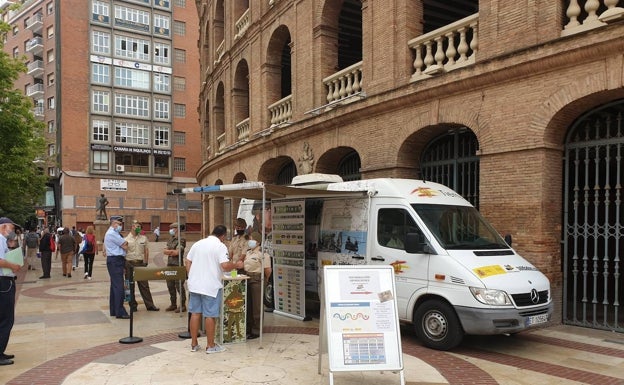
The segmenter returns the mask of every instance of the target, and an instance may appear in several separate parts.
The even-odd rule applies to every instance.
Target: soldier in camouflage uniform
[[[184,266],[184,252],[186,244],[186,240],[183,238],[179,239],[179,226],[177,222],[173,222],[170,226],[169,232],[171,237],[166,246],[164,253],[168,258],[167,261],[167,266]],[[167,286],[170,295],[171,305],[165,311],[174,311],[175,313],[186,312],[186,293],[183,281],[166,280]],[[177,306],[177,293],[179,293],[181,300],[181,308]],[[181,248],[179,251],[179,244]]]

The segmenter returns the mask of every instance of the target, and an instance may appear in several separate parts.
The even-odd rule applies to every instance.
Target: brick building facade
[[[101,193],[110,201],[106,212],[141,221],[147,232],[158,226],[166,232],[168,224],[178,221],[177,198],[166,194],[174,189],[196,184],[195,173],[201,163],[197,155],[200,135],[196,96],[199,91],[199,68],[197,14],[194,4],[181,0],[170,1],[152,0],[133,1],[111,0],[30,0],[17,2],[0,2],[4,20],[12,26],[14,32],[8,34],[4,50],[22,55],[30,69],[17,83],[34,102],[36,115],[47,124],[48,153],[41,162],[50,179],[49,198],[41,211],[40,225],[85,227],[96,219],[96,209]],[[189,231],[200,232],[200,203],[182,199],[180,221],[186,224]],[[8,7],[19,2],[18,8]],[[21,51],[22,43],[28,49]]]
[[[196,1],[200,19],[202,162],[197,175],[201,185],[237,183],[247,179],[286,185],[294,175],[310,172],[336,173],[348,179],[384,177],[423,178],[445,183],[472,201],[501,234],[511,234],[514,248],[548,276],[559,306],[556,316],[564,322],[621,331],[618,319],[621,290],[619,256],[624,248],[621,182],[624,178],[622,113],[624,109],[624,28],[621,1],[561,1],[521,3],[496,0],[468,0],[436,1],[276,0]],[[223,220],[230,227],[239,202],[204,196],[204,232]]]

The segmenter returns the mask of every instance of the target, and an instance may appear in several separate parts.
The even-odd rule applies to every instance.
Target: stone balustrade
[[[459,68],[474,64],[478,48],[478,13],[476,13],[443,27],[408,41],[408,46],[415,51],[415,59],[413,65],[415,71],[410,81],[415,81]]]
[[[249,7],[237,21],[236,20],[235,26],[236,30],[236,34],[234,38],[235,40],[241,38],[244,34],[248,28],[250,24],[250,10]]]
[[[327,102],[330,103],[335,102],[359,93],[362,91],[362,62],[360,61],[324,79],[323,82],[327,89]]]
[[[224,54],[225,42],[225,40],[222,40],[218,47],[216,48],[215,53],[215,58],[214,63],[215,65],[219,63]]]
[[[224,152],[226,146],[225,145],[225,133],[221,133],[217,138],[217,153],[221,153]]]
[[[249,137],[250,129],[250,119],[248,116],[247,118],[243,120],[236,125],[237,139],[239,141],[246,139]]]
[[[270,120],[271,126],[279,125],[279,124],[291,121],[292,115],[292,95],[289,95],[272,104],[268,108],[270,116]]]
[[[570,0],[566,12],[566,23],[561,34],[563,36],[570,35],[600,27],[604,26],[611,21],[622,20],[624,17],[624,8],[617,7],[618,0]],[[607,9],[603,12],[598,14],[603,4]]]

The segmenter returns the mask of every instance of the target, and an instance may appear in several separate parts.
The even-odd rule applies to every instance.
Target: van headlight
[[[498,306],[512,305],[512,304],[506,292],[499,290],[480,288],[474,287],[470,287],[470,290],[474,297],[480,302],[484,304]]]

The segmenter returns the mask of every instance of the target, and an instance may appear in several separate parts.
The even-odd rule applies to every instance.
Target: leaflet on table
[[[12,263],[17,264],[22,267],[24,263],[23,259],[22,250],[21,246],[17,248],[12,250],[5,254],[5,258],[4,259]],[[13,273],[11,269],[7,268],[2,268],[2,271],[3,275],[13,275]]]

